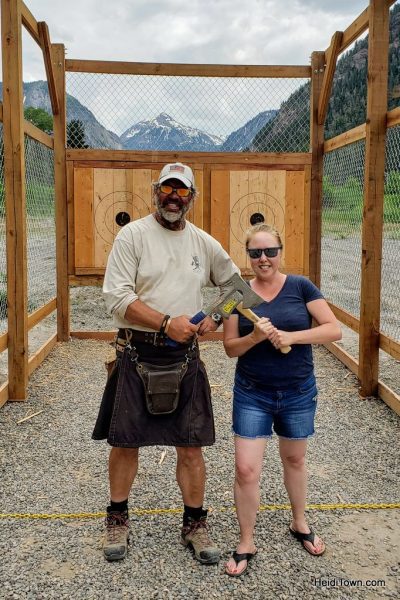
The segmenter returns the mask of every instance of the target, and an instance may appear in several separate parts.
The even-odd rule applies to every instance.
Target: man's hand
[[[190,323],[190,317],[186,315],[176,317],[172,318],[168,330],[167,335],[172,339],[177,342],[185,344],[185,343],[189,343],[198,332],[199,326],[198,324],[194,325],[195,324]]]
[[[207,333],[215,331],[219,326],[219,324],[214,321],[210,316],[207,316],[199,323],[198,334],[199,335],[201,336]]]

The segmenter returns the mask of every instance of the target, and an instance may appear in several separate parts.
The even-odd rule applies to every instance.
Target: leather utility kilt
[[[116,366],[106,385],[92,438],[96,440],[106,439],[111,446],[132,448],[155,445],[174,446],[211,446],[215,440],[214,422],[211,401],[211,391],[204,365],[199,356],[199,351],[197,346],[194,357],[189,363],[187,371],[181,383],[181,389],[178,407],[172,414],[153,415],[148,412],[144,397],[143,383],[136,372],[136,368],[127,349],[117,357]],[[155,346],[149,343],[139,343],[132,340],[141,361],[156,364],[167,365],[183,361],[187,352],[188,347],[173,348]]]

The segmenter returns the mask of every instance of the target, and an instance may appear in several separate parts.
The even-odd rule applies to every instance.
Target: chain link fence
[[[365,164],[365,141],[363,140],[328,153],[324,156],[322,227],[322,244],[321,287],[326,298],[355,316],[359,318],[360,306],[361,276],[361,242],[364,170]]]
[[[55,297],[56,293],[56,246],[55,223],[54,186],[54,164],[53,151],[37,141],[25,136],[26,191],[27,235],[28,306],[29,314]]]
[[[325,296],[335,304],[359,318],[361,286],[361,245],[365,152],[365,140],[357,142],[328,153],[324,157],[322,230],[321,288]],[[398,276],[400,261],[400,125],[387,130],[385,187],[384,192],[384,214],[381,299],[381,331],[397,340],[400,338],[398,283]]]
[[[69,72],[67,76],[67,144],[69,148],[102,148],[135,150],[213,152],[294,152],[309,151],[309,104],[310,88],[309,79],[173,76],[96,74]]]
[[[387,129],[386,150],[386,162],[384,208],[383,249],[381,297],[381,318],[380,327],[382,331],[395,339],[400,341],[400,322],[399,317],[400,311],[399,292],[400,242],[400,125]]]

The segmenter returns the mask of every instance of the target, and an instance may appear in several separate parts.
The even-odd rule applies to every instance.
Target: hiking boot
[[[118,512],[112,511],[107,513],[105,524],[106,525],[103,546],[103,552],[106,560],[111,561],[120,560],[126,557],[130,533],[130,527],[128,511]]]
[[[220,551],[213,543],[210,538],[208,532],[208,527],[205,515],[198,520],[196,520],[189,518],[187,524],[183,526],[181,534],[181,543],[192,550],[196,559],[203,564],[216,564],[220,559]]]

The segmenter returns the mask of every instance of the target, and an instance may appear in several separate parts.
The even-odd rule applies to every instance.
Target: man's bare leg
[[[218,562],[220,557],[220,553],[219,549],[215,547],[208,534],[206,521],[207,515],[207,511],[203,509],[203,505],[205,489],[206,471],[204,459],[201,447],[176,447],[177,459],[176,478],[181,491],[184,504],[183,529],[182,527],[181,540],[182,544],[192,549],[197,560],[204,564],[214,564]]]
[[[106,560],[113,561],[124,559],[127,553],[130,530],[128,511],[128,498],[132,484],[137,473],[138,465],[138,448],[121,448],[113,447],[110,452],[109,461],[109,474],[111,503],[107,510],[106,527],[103,546],[103,550]]]

